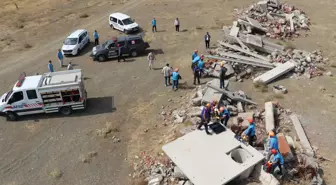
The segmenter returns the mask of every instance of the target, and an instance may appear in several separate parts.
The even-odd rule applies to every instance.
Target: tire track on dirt
[[[5,62],[1,62],[0,67],[0,75],[1,75],[9,71],[13,71],[20,66],[28,64],[51,53],[51,52],[55,52],[59,46],[59,44],[63,42],[64,38],[64,36],[60,36],[59,38],[53,41],[38,48],[35,48],[20,55],[20,57],[16,57],[8,60]],[[89,29],[87,28],[93,27],[98,28],[107,23],[104,20],[106,20],[107,19],[111,12],[109,12],[103,16],[86,24],[79,26],[82,28]],[[132,0],[113,10],[116,12],[121,11],[126,12],[134,8],[140,4],[146,1],[147,0]],[[39,52],[42,47],[44,52]]]

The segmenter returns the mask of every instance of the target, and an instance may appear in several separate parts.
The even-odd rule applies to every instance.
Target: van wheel
[[[7,121],[16,121],[18,119],[18,115],[16,113],[9,111],[10,112],[6,112]]]
[[[66,115],[67,116],[72,114],[72,109],[69,107],[68,106],[60,108],[59,112],[63,115]]]
[[[107,58],[103,55],[99,55],[98,58],[99,63],[100,62],[104,62],[106,59]]]
[[[132,50],[130,54],[133,58],[134,57],[138,56],[138,54],[136,50]]]

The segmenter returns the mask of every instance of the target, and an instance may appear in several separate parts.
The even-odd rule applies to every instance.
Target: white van
[[[70,115],[73,110],[86,109],[86,104],[87,94],[84,86],[82,73],[80,69],[73,70],[54,72],[43,74],[44,75],[26,76],[24,72],[19,78],[12,89],[6,93],[3,94],[0,99],[0,114],[7,117],[8,122],[17,120],[19,116],[42,113],[46,113],[59,112],[64,115]]]
[[[128,33],[135,32],[139,30],[139,25],[135,22],[134,21],[130,16],[120,13],[114,13],[109,16],[109,23],[111,27],[111,28],[119,30],[125,33]]]
[[[90,41],[90,38],[87,30],[81,29],[79,30],[77,30],[70,34],[63,43],[62,49],[61,49],[63,54],[66,56],[67,55],[72,55],[74,56],[80,53],[81,50],[84,49],[85,46],[89,45]]]

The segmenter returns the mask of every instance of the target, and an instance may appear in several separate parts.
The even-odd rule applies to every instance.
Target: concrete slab
[[[255,27],[262,30],[264,29],[260,23],[256,20],[246,16],[247,21],[254,27]]]
[[[202,102],[203,106],[204,104],[212,102],[213,100],[217,100],[219,102],[222,96],[222,93],[217,91],[213,89],[208,87],[202,98]],[[210,81],[206,84],[210,84],[214,86],[219,87],[220,84],[220,80],[218,79],[214,79]]]
[[[292,70],[295,68],[295,64],[293,62],[289,61],[283,64],[280,64],[276,67],[269,71],[257,77],[253,80],[255,82],[260,81],[267,84],[279,77]]]
[[[226,75],[228,76],[234,74],[235,72],[232,66],[232,65],[227,63],[227,64],[224,65],[224,66],[227,70],[225,74]]]
[[[298,115],[293,114],[291,116],[290,114],[290,119],[291,119],[294,126],[302,147],[304,151],[308,156],[313,157],[315,156],[314,151],[311,146],[309,141],[302,126],[300,121],[297,116]]]
[[[236,37],[237,37],[239,32],[240,28],[236,26],[232,26],[232,28],[230,30],[230,35]]]
[[[264,159],[263,155],[251,146],[247,146],[234,138],[235,134],[231,130],[227,129],[226,131],[218,134],[208,135],[203,131],[196,130],[163,146],[162,149],[181,170],[194,185],[223,185],[238,177],[247,177],[253,170],[255,165]],[[236,159],[232,160],[231,154]],[[237,161],[242,161],[242,163],[236,162]]]
[[[247,37],[247,43],[255,46],[262,47],[263,45],[262,38],[259,36],[248,34]]]
[[[265,127],[267,132],[272,131],[275,127],[274,113],[274,109],[273,104],[272,102],[266,102],[265,105]]]

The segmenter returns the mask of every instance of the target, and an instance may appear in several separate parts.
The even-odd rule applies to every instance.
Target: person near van
[[[95,42],[95,46],[99,45],[99,33],[98,35],[97,30],[95,30],[93,34],[93,35]]]
[[[155,18],[153,18],[152,23],[152,30],[153,34],[155,32],[157,32],[157,27],[156,29],[157,23]]]
[[[52,62],[53,61],[49,60],[48,67],[49,72],[54,72],[54,68],[53,67]]]
[[[208,31],[204,37],[205,41],[206,49],[207,49],[211,48],[209,47],[210,45],[210,41],[211,37],[209,33]]]
[[[164,76],[165,80],[165,85],[166,87],[170,85],[171,85],[170,80],[171,70],[172,72],[171,67],[170,68],[168,62],[164,68],[163,66],[162,72]]]
[[[151,70],[153,66],[153,63],[156,58],[155,59],[155,54],[152,52],[151,51],[148,55],[147,59],[149,64],[149,69]]]
[[[178,74],[179,69],[177,67],[174,72],[172,74],[172,78],[173,82],[172,89],[176,91],[177,89],[178,91],[178,88],[179,80],[182,79],[179,73]],[[174,89],[175,86],[176,89]]]
[[[57,56],[60,64],[60,67],[63,67],[63,61],[64,57],[62,51],[61,53],[61,49],[59,49],[58,52]]]
[[[176,18],[174,22],[175,28],[177,32],[179,32],[180,22],[178,18]]]
[[[68,67],[67,65],[67,70],[73,70],[73,67],[72,62],[69,62]]]
[[[119,43],[117,46],[118,46],[118,61],[119,63],[121,59],[125,62],[126,61],[124,56],[123,55],[123,51],[124,49],[122,45],[121,47]]]

